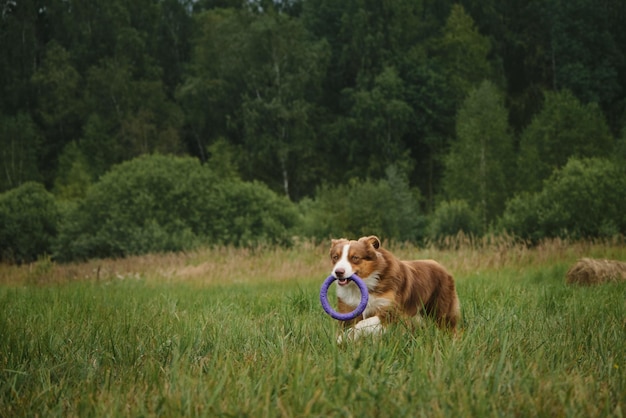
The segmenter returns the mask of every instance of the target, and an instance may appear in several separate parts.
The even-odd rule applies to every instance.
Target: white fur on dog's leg
[[[419,313],[412,317],[412,322],[416,327],[423,328],[426,326],[426,323],[422,315]]]
[[[354,328],[354,331],[349,337],[350,340],[355,341],[363,336],[370,335],[379,335],[383,333],[383,328],[379,316],[373,316],[357,323]]]
[[[345,336],[345,341],[354,341],[358,340],[361,336],[368,335],[378,335],[382,334],[384,330],[379,317],[377,316],[373,316],[357,323],[354,327],[349,329],[337,337],[337,344],[340,345],[344,342],[344,334]]]
[[[355,329],[351,328],[347,330],[338,335],[337,340],[337,345],[340,345],[344,343],[344,335],[345,337],[345,341],[349,341],[354,340],[353,333],[354,335],[354,330]]]
[[[378,316],[374,316],[363,320],[359,322],[355,325],[355,334],[366,335],[377,335],[381,334],[383,330],[380,318]],[[355,335],[355,340],[357,336]]]

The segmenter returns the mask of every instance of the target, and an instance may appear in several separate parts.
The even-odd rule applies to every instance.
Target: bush
[[[467,201],[463,200],[445,201],[438,205],[436,209],[430,217],[430,221],[428,231],[428,235],[431,240],[437,241],[447,237],[456,236],[460,231],[467,235],[481,235],[479,216],[477,212],[471,208]]]
[[[538,193],[533,193],[523,192],[507,201],[505,210],[502,216],[499,220],[497,229],[502,232],[510,233],[518,237],[536,242],[546,236],[545,231],[541,231],[538,212]]]
[[[43,185],[33,182],[28,182],[18,187],[0,195],[0,258],[5,261],[22,263],[34,261],[41,255],[52,252],[52,245],[57,233],[57,226],[59,218],[59,211],[53,195],[46,190]]]
[[[216,213],[222,214],[213,224],[211,233],[221,242],[241,246],[253,246],[260,243],[289,244],[291,240],[291,231],[297,221],[297,212],[294,204],[285,197],[278,195],[262,183],[256,182],[249,183],[236,180],[230,180],[217,186],[218,193],[222,197],[217,202]]]
[[[425,218],[419,209],[420,195],[418,190],[409,188],[408,181],[392,167],[387,172],[387,178],[379,181],[354,179],[345,184],[331,186],[325,185],[317,189],[314,200],[308,199],[301,202],[300,207],[303,215],[302,234],[306,236],[321,239],[344,237],[349,238],[357,238],[361,236],[375,234],[385,238],[400,241],[417,241],[424,236]]]
[[[289,238],[289,230],[295,222],[296,214],[293,204],[285,198],[280,198],[260,183],[249,184],[234,178],[223,179],[195,159],[154,155],[140,157],[116,166],[89,189],[85,197],[62,223],[55,254],[62,260],[81,259],[96,257],[119,257],[141,253],[185,250],[208,244],[254,245],[260,242],[285,243]]]
[[[500,222],[500,228],[526,239],[536,240],[547,237],[568,237],[576,239],[584,238],[605,237],[626,233],[626,213],[623,209],[626,205],[626,172],[623,167],[608,160],[596,159],[570,159],[562,169],[557,171],[545,182],[541,192],[521,195],[508,202],[505,212]]]

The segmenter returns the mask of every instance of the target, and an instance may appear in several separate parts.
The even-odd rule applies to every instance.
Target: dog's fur
[[[419,322],[422,316],[432,317],[440,327],[455,331],[460,317],[460,306],[453,277],[440,264],[433,260],[401,261],[381,246],[379,238],[375,236],[361,237],[358,241],[343,239],[332,240],[330,252],[330,257],[333,264],[332,275],[337,278],[338,311],[342,313],[352,312],[358,305],[361,299],[360,290],[354,282],[346,279],[355,274],[364,280],[369,290],[369,301],[362,315],[351,321],[342,321],[344,329],[338,340],[340,344],[344,339],[355,340],[365,334],[379,334],[383,332],[386,325],[399,320],[415,319]]]

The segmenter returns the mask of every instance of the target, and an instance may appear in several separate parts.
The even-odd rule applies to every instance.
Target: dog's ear
[[[368,237],[363,237],[359,239],[359,241],[363,241],[368,243],[373,246],[374,249],[379,249],[381,245],[380,239],[376,236],[373,235]]]

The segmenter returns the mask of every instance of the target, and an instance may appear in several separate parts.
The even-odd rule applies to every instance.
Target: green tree
[[[81,77],[77,70],[72,65],[69,52],[55,41],[51,41],[47,46],[42,63],[32,77],[33,86],[38,89],[38,103],[37,108],[45,126],[56,130],[58,136],[76,139],[77,121],[81,116],[80,111],[82,104],[80,99]]]
[[[494,74],[488,56],[491,50],[490,40],[479,32],[472,17],[468,15],[462,5],[456,3],[452,8],[443,30],[442,37],[434,44],[437,51],[437,59],[440,64],[448,82],[456,94],[456,103],[460,104],[471,90],[476,87],[485,79],[491,79]]]
[[[323,106],[327,108],[333,115],[338,114],[341,108],[341,91],[346,86],[351,75],[344,70],[339,59],[345,46],[345,42],[342,36],[342,16],[349,2],[345,1],[339,2],[332,0],[308,0],[303,3],[303,9],[301,20],[306,29],[317,39],[323,39],[329,44],[330,56],[327,72],[323,81],[324,85],[321,101]]]
[[[507,110],[504,106],[502,95],[494,84],[485,80],[477,89],[473,90],[460,108],[457,120],[457,139],[452,143],[450,151],[445,161],[444,189],[448,198],[465,200],[478,211],[482,225],[482,230],[485,231],[489,223],[502,212],[506,200],[511,192],[512,166],[514,161],[512,137],[509,131]]]
[[[38,167],[38,162],[41,138],[38,130],[32,119],[28,114],[23,113],[19,113],[14,117],[0,115],[0,191],[4,191],[18,186],[28,181],[39,181],[41,178]]]
[[[418,43],[432,36],[433,31],[437,30],[442,16],[448,13],[450,1],[428,1],[400,0],[396,1],[350,0],[341,2],[339,6],[328,6],[324,0],[313,1],[309,7],[305,4],[305,19],[316,32],[321,30],[324,37],[330,35],[337,52],[332,55],[337,61],[339,73],[343,78],[342,88],[368,88],[386,66],[398,66],[404,55]],[[332,22],[339,17],[341,21],[339,26],[327,26],[326,19]],[[337,15],[335,17],[329,16],[328,9]],[[336,34],[329,34],[328,30],[338,30]],[[315,16],[318,12],[322,16]]]
[[[306,184],[307,177],[311,177],[313,157],[310,152],[314,148],[315,131],[314,127],[315,103],[327,62],[327,44],[323,42],[314,42],[299,21],[282,14],[267,13],[253,20],[248,28],[245,42],[246,70],[244,74],[245,91],[241,105],[245,147],[251,159],[248,167],[254,171],[256,177],[273,186],[278,178],[285,194],[293,198],[292,184],[301,181]]]
[[[553,86],[554,90],[568,89],[580,100],[584,103],[594,102],[603,105],[611,104],[623,91],[618,78],[620,70],[624,71],[626,63],[623,52],[620,52],[610,31],[610,9],[598,6],[597,2],[590,0],[553,0],[546,3],[546,17],[551,36],[551,60],[553,76]]]
[[[594,103],[584,105],[570,92],[565,90],[558,92],[546,92],[545,97],[545,102],[541,112],[536,115],[529,126],[523,131],[520,141],[520,152],[518,166],[518,186],[519,190],[539,191],[543,180],[549,177],[554,170],[564,166],[570,157],[598,157],[610,155],[613,149],[614,141],[600,108]]]
[[[407,139],[406,143],[411,152],[415,169],[411,180],[424,191],[428,207],[433,208],[436,194],[440,192],[440,182],[443,170],[443,157],[448,150],[449,140],[454,136],[454,123],[453,114],[456,107],[455,96],[436,60],[432,57],[424,46],[414,48],[406,55],[402,66],[406,88],[405,95],[407,103],[413,108],[414,114],[410,130],[413,134]]]
[[[352,104],[349,117],[350,129],[349,155],[342,169],[354,176],[379,178],[383,176],[387,167],[396,164],[408,165],[408,157],[407,150],[404,144],[404,136],[408,133],[413,115],[413,110],[404,99],[404,83],[394,67],[387,67],[375,78],[372,90],[347,90],[346,94],[350,97]]]
[[[33,74],[37,67],[37,60],[41,44],[38,38],[38,20],[41,7],[36,0],[10,1],[5,0],[0,5],[1,9],[0,22],[0,57],[0,89],[2,93],[0,97],[0,114],[15,115],[19,112],[25,112],[29,104],[34,101],[35,96],[30,83]]]
[[[404,77],[407,81],[407,101],[414,108],[415,114],[414,130],[420,134],[410,142],[412,154],[416,160],[416,180],[426,192],[430,208],[434,206],[435,195],[441,191],[441,182],[445,167],[444,158],[455,135],[455,126],[458,109],[472,89],[477,87],[483,80],[494,78],[494,73],[489,58],[491,47],[490,39],[479,32],[474,21],[460,4],[455,4],[449,10],[443,26],[434,31],[437,35],[411,48],[404,56],[403,71]]]
[[[324,85],[322,102],[327,112],[323,121],[323,129],[319,139],[327,166],[325,179],[345,181],[368,170],[364,165],[375,161],[377,168],[371,172],[382,177],[386,164],[376,160],[381,154],[376,147],[380,131],[367,137],[362,136],[364,129],[355,124],[356,119],[362,122],[365,112],[371,113],[375,107],[370,101],[373,96],[382,94],[381,77],[402,85],[402,94],[386,98],[402,102],[411,107],[413,114],[408,120],[394,121],[395,129],[405,132],[401,138],[394,138],[394,153],[415,160],[413,172],[409,172],[411,182],[428,191],[427,198],[432,198],[435,171],[428,163],[434,160],[432,147],[426,142],[436,135],[432,133],[441,128],[448,130],[449,123],[441,121],[442,88],[446,89],[446,78],[438,76],[442,70],[435,68],[427,74],[433,78],[426,78],[423,70],[433,64],[436,47],[432,53],[425,47],[437,36],[450,10],[450,1],[404,0],[389,2],[365,0],[330,1],[326,0],[307,0],[303,6],[302,19],[306,27],[317,37],[328,41],[332,55]],[[388,158],[391,147],[388,147],[382,159]],[[377,120],[385,118],[379,114]],[[354,162],[347,166],[346,161]],[[378,109],[384,111],[382,104]],[[372,150],[370,155],[365,150]]]
[[[626,126],[624,126],[621,133],[620,137],[616,141],[615,147],[615,151],[613,157],[615,161],[622,164],[626,162]]]
[[[196,1],[192,1],[193,11],[198,12],[205,10],[218,9],[229,9],[227,8],[235,9],[243,7],[246,4],[240,0],[198,0]]]
[[[179,95],[189,113],[189,122],[198,147],[204,154],[207,144],[220,138],[227,138],[242,151],[240,167],[244,178],[261,180],[292,198],[299,198],[317,180],[319,167],[315,162],[316,115],[318,111],[316,104],[328,57],[326,42],[313,40],[298,20],[287,15],[274,12],[255,14],[242,10],[217,10],[203,13],[197,18],[200,34],[194,45],[194,54],[188,81],[181,87]]]
[[[41,169],[44,173],[44,178],[49,181],[55,176],[58,156],[63,148],[69,141],[76,140],[80,137],[81,123],[83,118],[82,85],[81,76],[72,64],[69,52],[54,40],[47,44],[42,63],[32,77],[32,85],[37,91],[37,109],[43,130],[42,135],[45,139],[41,152]]]
[[[235,143],[241,143],[241,125],[239,111],[242,96],[244,92],[244,85],[242,77],[245,71],[245,66],[241,56],[248,21],[234,10],[217,9],[199,13],[194,16],[194,25],[196,29],[196,35],[192,44],[191,58],[183,82],[177,91],[176,96],[184,111],[189,148],[204,161],[206,160],[206,149],[211,143],[219,138],[226,138]]]
[[[177,87],[183,80],[184,66],[189,61],[191,52],[191,39],[193,27],[193,19],[188,11],[195,2],[191,0],[164,0],[158,3],[159,8],[158,21],[156,29],[154,58],[163,72],[162,78],[168,97],[173,98]]]
[[[514,0],[491,1],[477,0],[465,0],[463,4],[476,22],[480,32],[488,36],[492,44],[490,56],[495,70],[502,69],[503,73],[496,78],[506,80],[501,85],[506,87],[506,100],[510,115],[510,123],[513,130],[518,132],[529,123],[534,114],[541,108],[542,91],[553,85],[550,75],[549,30],[545,22],[545,9],[541,6],[548,2],[534,1],[522,2]]]
[[[143,154],[155,152],[178,154],[183,149],[179,133],[183,118],[180,108],[166,97],[162,82],[157,79],[137,79],[133,77],[134,68],[124,60],[105,59],[98,65],[90,69],[87,78],[87,87],[85,93],[85,101],[88,114],[80,144],[81,151],[93,169],[92,175],[101,175],[112,165]]]

